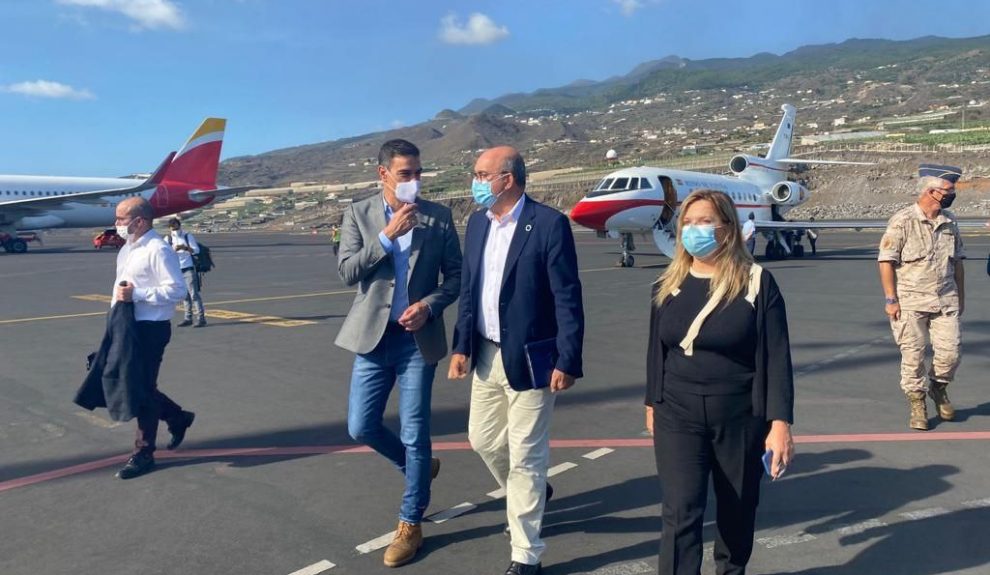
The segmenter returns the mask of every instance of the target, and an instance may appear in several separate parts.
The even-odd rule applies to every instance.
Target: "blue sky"
[[[112,175],[152,170],[168,151],[178,148],[204,116],[228,117],[224,158],[351,136],[426,120],[443,108],[459,108],[473,99],[566,84],[580,78],[599,80],[626,72],[639,63],[673,54],[693,59],[746,56],[761,52],[783,53],[803,45],[837,42],[853,37],[907,39],[930,34],[955,37],[990,35],[990,3],[955,0],[924,1],[862,0],[732,2],[719,0],[418,0],[3,0],[0,4],[0,50],[5,56],[0,67],[0,173],[71,175]]]

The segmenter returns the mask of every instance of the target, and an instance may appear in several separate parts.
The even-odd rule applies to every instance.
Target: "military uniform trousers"
[[[929,312],[901,309],[900,319],[891,320],[893,337],[901,352],[901,373],[900,386],[904,392],[927,391],[929,380],[947,384],[952,381],[960,361],[960,323],[957,311]],[[933,350],[933,356],[930,368],[926,371],[925,352],[929,339]]]

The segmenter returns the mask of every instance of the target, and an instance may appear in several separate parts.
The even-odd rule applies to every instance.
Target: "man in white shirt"
[[[166,241],[175,251],[179,259],[180,269],[187,288],[187,294],[184,300],[184,321],[178,324],[178,327],[186,327],[191,325],[197,328],[206,326],[204,307],[201,296],[201,281],[200,274],[196,271],[194,256],[199,255],[200,248],[194,236],[181,230],[181,221],[177,218],[173,218],[168,221],[171,232]],[[193,310],[194,306],[198,320],[193,325]]]
[[[747,249],[752,256],[755,252],[756,242],[756,236],[755,215],[751,212],[748,217],[747,221],[742,225],[742,233]]]
[[[178,302],[186,295],[186,288],[180,270],[179,260],[175,253],[152,228],[153,210],[149,202],[142,197],[132,197],[119,202],[115,211],[117,232],[127,242],[121,249],[118,255],[111,307],[118,302],[133,302],[137,336],[137,356],[144,367],[146,378],[144,383],[150,391],[150,402],[139,410],[137,418],[138,426],[135,442],[135,452],[116,476],[126,480],[144,474],[154,469],[154,454],[159,419],[167,422],[171,437],[167,449],[175,449],[182,441],[195,416],[192,412],[183,411],[181,407],[157,389],[157,378],[164,351],[170,339],[171,331],[170,319]]]

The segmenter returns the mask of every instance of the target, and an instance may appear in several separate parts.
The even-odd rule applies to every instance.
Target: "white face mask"
[[[395,190],[395,197],[401,202],[408,204],[415,203],[419,193],[419,180],[409,180],[411,181],[397,183]]]
[[[134,223],[134,219],[127,225],[118,225],[114,227],[116,227],[116,231],[119,237],[126,241],[130,235],[129,229],[130,225]]]

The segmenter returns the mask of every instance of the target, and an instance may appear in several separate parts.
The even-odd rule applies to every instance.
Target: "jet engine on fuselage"
[[[770,190],[769,197],[774,204],[779,205],[794,206],[803,202],[809,197],[810,193],[806,188],[796,182],[788,181],[783,181],[774,185]]]

